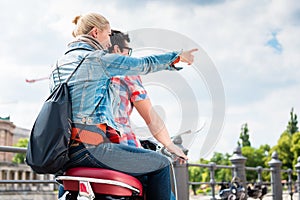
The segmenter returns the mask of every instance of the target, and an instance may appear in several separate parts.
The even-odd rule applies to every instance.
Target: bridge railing
[[[235,149],[233,156],[230,159],[232,166],[216,165],[215,163],[203,164],[192,164],[190,163],[186,164],[185,170],[183,167],[178,167],[180,170],[180,178],[177,184],[178,192],[180,199],[185,200],[189,199],[189,194],[190,190],[189,186],[194,185],[209,185],[211,189],[211,199],[221,199],[218,195],[217,186],[223,184],[222,182],[216,182],[215,177],[215,171],[219,169],[227,169],[231,170],[232,177],[239,177],[247,193],[247,186],[249,183],[246,179],[246,171],[257,171],[257,179],[255,183],[268,186],[269,190],[268,195],[274,200],[283,200],[283,189],[286,189],[290,199],[293,199],[293,196],[297,196],[299,200],[300,200],[299,187],[300,189],[300,157],[298,158],[298,162],[295,166],[296,170],[289,169],[287,170],[281,169],[282,163],[278,158],[277,152],[273,152],[271,161],[268,163],[271,168],[263,168],[259,166],[255,167],[245,167],[246,159],[248,159],[243,156],[240,148],[239,147]],[[209,169],[210,175],[210,182],[190,182],[188,171],[188,167],[194,167],[205,168]],[[264,172],[270,173],[270,180],[266,182],[263,181],[262,176],[263,171]],[[287,180],[282,180],[283,174],[287,174]],[[297,175],[297,180],[293,181],[292,176]],[[284,184],[286,188],[282,188]],[[176,164],[175,167],[176,170]]]
[[[288,178],[284,184],[286,185],[288,193],[292,199],[294,194],[298,194],[298,200],[300,200],[300,156],[295,166],[296,170],[289,169],[285,170],[281,169],[282,164],[276,152],[273,153],[271,161],[268,163],[271,168],[253,167],[249,167],[245,166],[246,158],[242,156],[241,148],[237,148],[230,160],[232,164],[231,166],[223,165],[216,165],[215,163],[203,164],[195,164],[189,163],[181,165],[174,163],[174,169],[176,176],[177,183],[178,199],[183,200],[188,200],[190,195],[190,185],[209,185],[211,188],[211,199],[218,199],[217,185],[222,184],[222,182],[216,182],[215,177],[215,171],[219,169],[226,169],[231,170],[232,177],[239,177],[245,188],[247,191],[246,171],[257,171],[257,179],[256,183],[268,185],[271,187],[271,195],[273,200],[282,200],[283,187],[282,176],[286,173]],[[36,190],[53,191],[57,190],[58,185],[53,175],[40,175],[33,172],[30,167],[24,164],[14,165],[10,163],[1,163],[0,168],[0,191],[19,190]],[[193,182],[189,181],[189,175],[188,171],[189,167],[193,167],[208,168],[210,173],[210,180],[207,182]],[[4,146],[0,146],[0,152],[26,153],[26,148]],[[270,173],[270,181],[266,182],[262,180],[262,172],[266,172]],[[297,175],[297,180],[293,181],[293,175]]]
[[[0,191],[55,191],[58,187],[57,183],[54,179],[54,175],[46,174],[45,175],[37,174],[31,170],[31,168],[25,164],[16,164],[8,162],[2,162],[0,165]],[[5,146],[0,146],[0,152],[24,153],[26,153],[26,148],[19,147]]]

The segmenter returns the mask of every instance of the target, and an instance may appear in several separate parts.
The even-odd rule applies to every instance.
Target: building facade
[[[13,123],[8,120],[10,119],[5,119],[1,118],[0,121],[0,145],[3,146],[13,146],[13,138],[14,134],[13,134],[16,127]],[[0,162],[11,162],[13,157],[13,153],[7,152],[0,152]]]
[[[27,181],[49,181],[54,180],[54,176],[47,174],[43,175],[37,174],[31,170],[29,166],[25,164],[18,164],[12,162],[15,153],[7,152],[0,152],[0,200],[12,200],[16,197],[20,197],[28,199],[36,200],[43,199],[49,200],[54,199],[57,195],[57,184],[51,183],[25,183]],[[18,143],[19,139],[24,138],[29,138],[30,130],[18,127],[11,122],[9,117],[5,118],[0,118],[0,146],[13,146]],[[24,183],[13,183],[13,182],[24,181]]]

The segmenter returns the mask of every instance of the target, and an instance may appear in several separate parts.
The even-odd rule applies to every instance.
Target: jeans
[[[67,167],[76,167],[80,166],[91,167],[96,167],[110,169],[122,172],[136,177],[147,176],[147,187],[146,194],[147,200],[166,200],[171,198],[170,168],[170,161],[164,156],[154,151],[120,144],[108,143],[104,143],[97,146],[82,144],[77,145],[79,146],[71,146],[69,150],[70,160]]]

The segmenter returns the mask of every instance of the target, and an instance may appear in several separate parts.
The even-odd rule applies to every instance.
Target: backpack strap
[[[72,73],[70,75],[65,82],[65,83],[69,83],[68,82],[75,73],[79,67],[83,62],[88,55],[86,55],[79,63]],[[76,48],[69,50],[67,52],[66,51],[64,55],[65,55],[73,51],[77,50],[81,50],[92,51],[91,49],[85,48]],[[58,72],[59,83],[60,82],[61,84],[60,74],[58,64],[58,60],[56,64],[56,68]]]
[[[67,79],[65,82],[65,83],[69,83],[68,82],[75,73],[79,67],[83,62],[88,55],[84,57],[80,62],[75,69]]]
[[[71,73],[65,82],[65,83],[69,83],[68,82],[75,73],[79,67],[83,62],[87,56],[85,56],[79,63],[72,73]],[[59,81],[61,84],[60,72],[59,71],[58,62],[56,63],[56,67],[58,74]]]
[[[64,55],[65,55],[73,51],[77,50],[81,50],[92,51],[92,50],[87,48],[81,47],[77,48],[71,49],[65,52]]]
[[[68,82],[78,69],[80,65],[84,62],[85,58],[89,55],[86,55],[79,63],[72,73],[69,76],[65,82],[65,83],[69,83]],[[66,52],[65,55],[75,50],[81,50],[92,51],[91,49],[83,48],[75,48],[77,49],[72,49]],[[79,137],[81,133],[87,125],[85,122],[84,125],[76,135],[76,137]],[[93,111],[92,112],[89,116],[92,116],[95,112],[98,107],[99,107],[101,100],[97,103],[97,104]],[[58,63],[56,63],[56,67],[58,72],[58,76],[60,81],[61,82],[59,74],[59,70]],[[72,144],[74,142],[73,140]]]

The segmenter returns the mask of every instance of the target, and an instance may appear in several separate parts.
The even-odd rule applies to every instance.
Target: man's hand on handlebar
[[[180,163],[181,164],[185,163],[186,160],[188,160],[188,158],[179,147],[172,142],[172,144],[171,142],[168,146],[164,147],[171,153],[176,155],[177,156],[177,160],[178,158]]]

